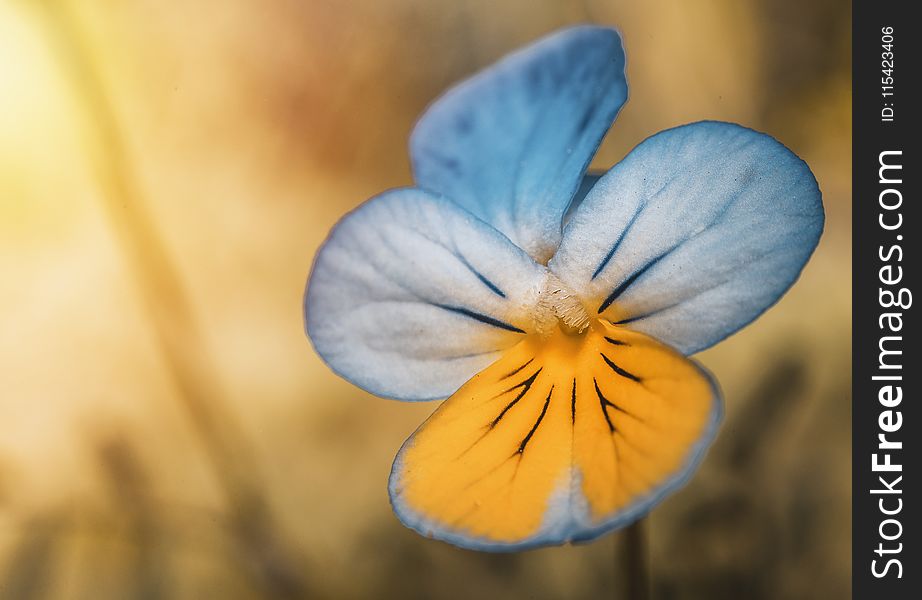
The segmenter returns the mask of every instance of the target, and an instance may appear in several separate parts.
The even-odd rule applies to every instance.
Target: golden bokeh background
[[[775,135],[810,164],[824,193],[828,226],[815,256],[792,291],[755,324],[698,357],[722,381],[727,417],[715,447],[692,482],[657,508],[647,521],[654,598],[847,598],[850,594],[850,5],[832,0],[587,0],[583,1],[267,0],[246,2],[151,0],[1,0],[0,17],[0,598],[575,598],[624,597],[623,547],[618,534],[584,545],[501,556],[468,552],[420,537],[401,526],[391,513],[385,489],[390,463],[401,443],[434,407],[375,399],[332,375],[314,354],[302,330],[301,297],[314,252],[338,217],[377,192],[411,182],[405,144],[415,118],[440,91],[516,47],[567,24],[589,21],[619,26],[627,49],[631,97],[593,166],[608,167],[644,138],[662,129],[700,119],[731,120]]]

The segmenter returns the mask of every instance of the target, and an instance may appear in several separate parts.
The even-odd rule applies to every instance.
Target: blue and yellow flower
[[[409,401],[447,399],[406,442],[395,459],[389,486],[393,509],[406,525],[425,535],[479,550],[511,550],[590,539],[634,521],[690,477],[716,434],[723,408],[712,376],[686,356],[709,347],[755,319],[792,285],[818,242],[825,221],[819,188],[807,165],[774,138],[731,123],[701,122],[666,130],[647,139],[601,177],[586,175],[588,164],[627,98],[624,51],[617,31],[585,25],[557,32],[507,57],[444,94],[421,117],[409,141],[416,186],[382,193],[343,218],[318,252],[305,297],[306,329],[318,353],[336,373],[375,395]]]

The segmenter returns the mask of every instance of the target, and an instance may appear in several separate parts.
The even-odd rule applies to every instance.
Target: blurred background
[[[644,138],[662,129],[700,119],[726,119],[771,133],[809,162],[824,193],[828,225],[816,255],[793,290],[755,324],[698,357],[719,378],[726,396],[726,421],[715,446],[692,483],[658,507],[647,521],[654,598],[848,598],[850,583],[850,5],[836,0],[568,1],[293,0],[229,1],[0,0],[0,580],[0,598],[624,598],[622,536],[610,535],[590,544],[495,556],[459,550],[405,530],[391,513],[385,489],[390,463],[401,443],[435,406],[378,400],[333,376],[314,354],[302,330],[301,297],[314,252],[338,217],[384,188],[410,184],[406,142],[415,118],[446,86],[561,25],[588,21],[619,26],[626,42],[631,97],[593,165],[608,168]]]

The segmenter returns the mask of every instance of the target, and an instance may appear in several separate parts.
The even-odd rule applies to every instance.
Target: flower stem
[[[646,519],[642,518],[629,525],[619,537],[621,541],[620,557],[621,563],[621,571],[625,576],[624,597],[629,600],[650,600],[650,585],[648,553],[646,531]]]

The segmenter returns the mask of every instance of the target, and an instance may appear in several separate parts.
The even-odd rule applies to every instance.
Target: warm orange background
[[[0,11],[0,598],[112,598],[617,597],[622,587],[617,535],[587,545],[500,556],[466,552],[420,537],[401,526],[390,512],[385,488],[390,462],[401,443],[434,407],[377,400],[333,376],[318,360],[302,331],[301,296],[314,252],[335,220],[375,192],[411,182],[405,145],[415,117],[444,87],[557,26],[584,21],[618,25],[626,42],[631,97],[595,163],[608,167],[646,136],[666,127],[706,118],[730,120],[774,134],[810,164],[824,193],[828,227],[816,255],[791,293],[750,328],[698,357],[720,378],[728,416],[715,447],[691,484],[656,509],[649,521],[652,574],[656,598],[847,598],[850,572],[850,6],[830,0],[579,1],[265,0],[251,2],[148,0],[3,0]]]

